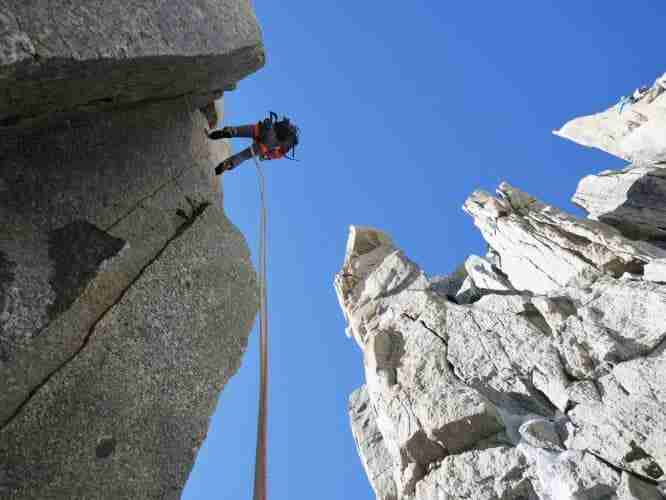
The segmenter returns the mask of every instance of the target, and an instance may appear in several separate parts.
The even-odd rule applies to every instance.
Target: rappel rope
[[[267,500],[267,422],[268,400],[268,326],[267,303],[267,254],[266,250],[267,218],[265,191],[265,180],[261,166],[252,147],[252,156],[256,166],[260,193],[260,223],[259,256],[260,308],[260,378],[259,409],[257,427],[257,437],[255,463],[255,471],[253,500]],[[196,121],[189,96],[185,95],[185,100],[191,119],[194,125]]]
[[[265,192],[265,180],[262,169],[252,147],[252,156],[256,166],[259,185],[261,206],[259,250],[260,313],[260,384],[255,465],[254,493],[253,500],[267,500],[267,422],[268,400],[268,327],[267,304],[267,254],[266,249],[267,241],[266,237],[267,231],[267,216]]]

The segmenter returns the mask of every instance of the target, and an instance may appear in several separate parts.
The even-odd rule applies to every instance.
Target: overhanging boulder
[[[144,101],[158,101],[183,96],[219,93],[262,66],[265,60],[260,30],[248,0],[196,0],[184,2],[169,2],[146,0],[129,4],[121,0],[99,1],[76,0],[72,1],[0,0],[0,126],[30,126],[35,119],[65,117],[73,113],[112,109]]]

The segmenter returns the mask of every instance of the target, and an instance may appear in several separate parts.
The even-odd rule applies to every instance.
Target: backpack
[[[274,112],[270,112],[270,119],[275,129],[276,135],[280,143],[289,142],[293,143],[290,149],[292,152],[292,157],[287,156],[287,151],[283,152],[288,159],[295,160],[295,149],[299,142],[299,135],[300,131],[298,127],[292,123],[285,115],[282,119],[278,121],[278,116]]]

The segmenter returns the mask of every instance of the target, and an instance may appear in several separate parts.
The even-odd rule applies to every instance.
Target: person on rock
[[[207,134],[209,139],[216,140],[224,138],[243,137],[254,139],[253,145],[226,159],[215,168],[215,174],[219,175],[226,171],[230,171],[245,161],[255,156],[261,160],[271,160],[285,157],[294,159],[286,155],[295,148],[299,141],[299,129],[286,117],[279,121],[276,114],[271,112],[268,118],[255,124],[238,126],[226,126],[219,130],[215,130]]]

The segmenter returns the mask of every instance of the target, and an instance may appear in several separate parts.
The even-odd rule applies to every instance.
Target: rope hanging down
[[[261,208],[259,254],[260,309],[260,379],[259,410],[257,428],[257,438],[255,462],[254,500],[267,500],[267,423],[268,401],[268,327],[267,304],[267,260],[266,253],[267,215],[265,193],[265,180],[262,169],[253,149],[251,148],[253,159],[256,165],[259,184]],[[188,95],[184,95],[185,102],[193,124],[197,124],[193,107]]]
[[[260,307],[260,381],[259,408],[257,428],[257,438],[255,462],[254,500],[267,500],[267,424],[268,402],[268,327],[267,304],[267,266],[266,249],[267,217],[265,193],[265,181],[262,169],[256,156],[253,148],[251,148],[257,171],[260,192],[261,210],[259,254]]]

